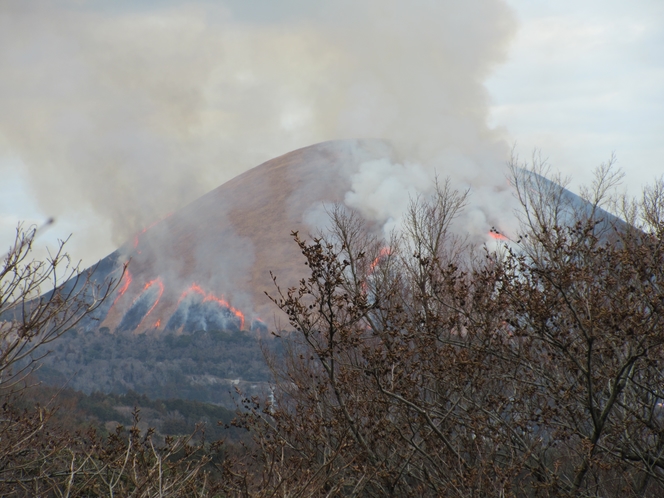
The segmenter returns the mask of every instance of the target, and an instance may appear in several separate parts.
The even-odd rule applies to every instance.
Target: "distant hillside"
[[[277,339],[266,339],[262,342],[252,335],[239,331],[201,331],[177,335],[171,332],[156,334],[134,334],[130,332],[111,333],[107,328],[101,330],[82,332],[70,331],[50,345],[51,353],[43,360],[43,364],[37,373],[38,377],[49,385],[66,386],[89,394],[95,391],[120,394],[132,391],[143,393],[152,398],[177,398],[219,404],[234,410],[236,388],[249,395],[268,392],[270,375],[261,347],[280,355],[281,341]]]

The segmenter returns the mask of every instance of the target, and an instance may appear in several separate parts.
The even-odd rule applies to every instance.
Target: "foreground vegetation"
[[[59,388],[41,384],[36,384],[12,398],[12,402],[4,408],[8,410],[10,406],[21,411],[33,411],[37,405],[48,411],[51,424],[72,433],[86,431],[92,429],[102,437],[106,437],[119,426],[130,427],[134,421],[133,412],[138,411],[140,418],[139,426],[144,430],[152,427],[158,440],[163,441],[166,436],[184,436],[196,432],[197,426],[204,431],[207,439],[214,441],[224,438],[237,439],[239,435],[237,430],[229,430],[230,425],[235,416],[235,412],[221,406],[176,398],[168,399],[150,399],[144,394],[139,394],[133,391],[121,394],[94,392],[89,395],[69,388]]]
[[[0,491],[4,495],[48,494],[74,496],[589,496],[661,496],[664,491],[664,225],[664,181],[648,186],[638,203],[611,195],[620,178],[608,166],[599,169],[595,183],[584,191],[585,203],[545,178],[541,166],[529,172],[513,166],[512,183],[521,206],[521,233],[492,252],[456,235],[455,220],[466,204],[466,195],[440,183],[433,197],[413,199],[402,232],[384,242],[356,214],[340,208],[332,212],[332,229],[309,243],[294,233],[311,273],[297,288],[276,291],[274,301],[288,316],[294,332],[282,337],[285,354],[268,359],[273,378],[274,401],[247,397],[233,425],[248,431],[237,443],[212,444],[197,435],[169,438],[157,445],[153,430],[119,428],[104,439],[93,433],[77,439],[63,429],[51,433],[43,411],[8,414],[2,419]],[[16,319],[4,328],[6,340],[19,340],[26,326]],[[12,390],[11,360],[3,370],[3,385]],[[15,309],[18,297],[9,295],[4,309]],[[601,208],[620,214],[620,220]]]

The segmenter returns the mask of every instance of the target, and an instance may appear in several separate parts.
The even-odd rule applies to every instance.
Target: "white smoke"
[[[382,228],[384,239],[388,239],[393,232],[401,230],[404,217],[410,202],[420,197],[426,198],[434,193],[435,182],[450,178],[453,188],[461,192],[468,191],[468,204],[461,214],[456,226],[460,234],[469,234],[477,241],[488,240],[490,230],[496,230],[511,237],[517,233],[517,220],[513,213],[517,207],[513,193],[506,181],[504,168],[486,166],[485,174],[477,176],[472,173],[478,166],[470,157],[452,157],[426,166],[418,162],[396,162],[387,158],[370,161],[360,164],[357,171],[351,175],[351,188],[345,195],[344,203],[360,213],[367,219],[377,222]],[[313,221],[320,224],[321,216],[316,216]]]
[[[441,1],[413,0],[254,1],[137,3],[6,0],[0,8],[0,155],[18,157],[41,209],[50,216],[81,217],[111,228],[113,244],[118,245],[143,227],[260,162],[302,146],[329,139],[375,137],[391,139],[405,159],[401,162],[367,163],[353,174],[346,202],[378,219],[395,221],[408,196],[429,188],[426,178],[453,173],[460,184],[487,185],[482,196],[494,196],[507,150],[500,132],[487,128],[488,96],[482,82],[503,59],[516,24],[504,0]],[[89,262],[112,250],[98,233],[77,234]]]
[[[367,219],[379,221],[382,225],[386,236],[392,231],[399,228],[402,216],[406,211],[410,200],[422,193],[429,193],[433,185],[432,180],[424,169],[418,164],[404,164],[394,163],[387,158],[366,162],[360,165],[358,172],[351,177],[352,185],[344,200],[346,205],[357,210]]]

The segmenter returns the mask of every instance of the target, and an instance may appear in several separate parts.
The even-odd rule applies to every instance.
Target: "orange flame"
[[[502,240],[506,241],[509,240],[506,236],[496,231],[489,231],[489,236],[497,240]]]
[[[144,289],[144,291],[151,287],[151,286],[156,284],[159,288],[159,293],[157,298],[155,302],[145,316],[146,317],[150,314],[152,310],[156,307],[164,291],[164,287],[163,283],[159,277],[158,278],[149,282],[145,284],[143,291]]]
[[[154,326],[154,328],[159,328],[161,320],[159,319],[158,319]]]
[[[367,273],[367,277],[371,276],[374,272],[376,267],[383,259],[391,254],[391,250],[390,247],[384,247],[379,250],[378,256],[370,263],[369,268]],[[367,291],[367,282],[363,281],[361,284],[361,290],[365,295]]]
[[[137,327],[137,329],[141,325],[154,309],[157,305],[164,292],[164,285],[160,277],[146,283],[143,289],[143,293],[148,289],[154,285],[158,285],[159,293],[157,298],[152,306],[145,315]],[[137,300],[140,296],[136,298]]]
[[[128,269],[127,269],[125,274],[124,277],[124,282],[122,286],[119,290],[117,295],[112,305],[113,307],[117,302],[125,293],[129,287],[132,282],[132,277]]]
[[[388,247],[384,247],[380,249],[378,256],[374,259],[370,265],[369,272],[369,274],[372,274],[375,268],[380,262],[383,259],[391,254],[391,249]]]
[[[244,314],[239,310],[230,305],[230,304],[223,296],[219,297],[205,291],[197,284],[193,283],[190,287],[183,292],[178,302],[178,305],[186,296],[186,295],[192,292],[196,293],[203,297],[203,302],[208,302],[213,301],[232,312],[240,321],[241,325],[240,329],[244,329],[245,319]]]

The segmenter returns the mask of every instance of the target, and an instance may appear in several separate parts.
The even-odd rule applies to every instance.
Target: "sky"
[[[618,164],[626,173],[625,186],[632,193],[638,193],[642,185],[664,174],[664,113],[664,2],[655,1],[571,1],[511,0],[510,4],[519,18],[519,28],[509,52],[508,61],[486,81],[492,96],[491,124],[507,128],[521,155],[526,157],[535,148],[539,148],[555,167],[573,178],[575,184],[589,180],[593,167],[608,160],[614,151]]]
[[[477,162],[504,162],[512,145],[523,160],[539,149],[554,169],[572,177],[572,189],[590,180],[594,168],[614,155],[626,175],[623,186],[632,195],[664,171],[664,3],[656,0],[558,0],[389,1],[231,0],[217,2],[163,1],[96,1],[74,0],[21,2],[11,0],[0,4],[0,172],[0,246],[9,247],[17,222],[40,224],[51,216],[57,221],[39,236],[43,246],[70,235],[69,252],[87,266],[112,251],[136,231],[254,165],[291,150],[327,139],[379,136],[414,143],[427,158],[447,157],[453,145],[465,154],[473,147],[488,151]]]

